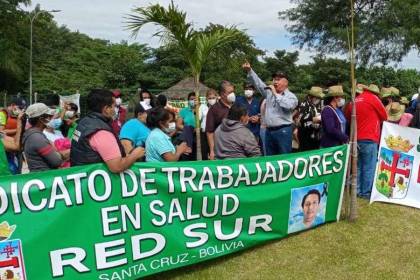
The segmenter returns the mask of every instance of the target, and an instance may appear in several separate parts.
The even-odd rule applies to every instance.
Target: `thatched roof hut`
[[[180,99],[186,99],[189,93],[194,91],[194,80],[191,76],[191,78],[186,78],[182,80],[173,86],[164,91],[160,93],[166,95],[169,100]],[[200,82],[199,88],[200,96],[205,96],[206,92],[210,89],[208,87],[201,83]]]

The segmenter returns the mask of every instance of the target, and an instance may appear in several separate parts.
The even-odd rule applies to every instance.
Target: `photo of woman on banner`
[[[296,232],[308,229],[324,223],[325,221],[325,214],[327,199],[327,185],[323,183],[321,184],[300,188],[292,189],[291,194],[291,201],[289,218],[288,229],[288,233]]]

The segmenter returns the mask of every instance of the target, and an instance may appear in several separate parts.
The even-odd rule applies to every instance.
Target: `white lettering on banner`
[[[140,186],[142,190],[143,195],[150,195],[157,194],[157,190],[155,189],[149,190],[146,188],[146,184],[149,183],[151,184],[155,183],[155,179],[153,178],[147,178],[146,175],[148,173],[152,173],[152,174],[156,172],[156,170],[155,168],[151,168],[145,169],[147,168],[141,168],[143,169],[139,169],[140,175]]]
[[[168,183],[169,183],[168,187],[168,191],[170,194],[175,192],[174,178],[173,175],[174,173],[179,171],[179,168],[173,167],[166,167],[161,169],[161,170],[163,173],[167,173]]]
[[[213,173],[209,167],[203,167],[202,177],[201,178],[199,182],[198,189],[199,191],[203,191],[204,186],[208,184],[212,190],[215,190],[216,188],[214,181]]]
[[[128,197],[132,197],[136,195],[138,191],[138,182],[135,173],[131,170],[127,170],[121,173],[120,174],[121,183],[122,193],[122,197],[124,198]],[[130,179],[129,184],[128,183],[127,185],[126,176],[124,175],[128,175]],[[131,186],[131,189],[129,191],[129,185]]]
[[[91,270],[82,263],[86,257],[86,252],[82,248],[72,247],[73,248],[68,248],[52,251],[50,253],[50,258],[53,276],[54,277],[63,276],[64,274],[63,268],[67,266],[74,268],[78,273],[87,272]],[[64,259],[63,260],[64,256],[73,255],[73,258],[68,258]]]
[[[116,259],[116,261],[114,257],[114,261],[108,261],[108,257],[109,258],[126,254],[125,253],[125,248],[123,247],[125,243],[124,239],[117,240],[95,244],[96,266],[98,270],[106,269],[116,267],[122,265],[127,264],[127,258]],[[114,247],[121,247],[113,250],[108,250]]]
[[[51,193],[51,197],[49,203],[49,208],[55,208],[55,204],[57,200],[64,200],[66,206],[71,206],[72,202],[68,191],[64,184],[64,183],[61,177],[57,177],[53,182]],[[58,193],[60,192],[61,194]]]
[[[161,200],[154,200],[149,204],[150,212],[156,216],[151,221],[154,226],[162,226],[168,224],[172,224],[175,220],[175,219],[181,222],[204,217],[208,218],[213,217],[220,213],[223,216],[228,216],[233,214],[238,210],[240,202],[238,197],[233,194],[224,194],[222,195],[216,195],[210,198],[206,197],[201,197],[201,208],[199,204],[193,207],[193,199],[187,199],[185,203],[181,203],[180,199],[175,198],[170,201],[169,206],[165,205]],[[194,209],[200,209],[198,214],[193,212]],[[209,210],[211,204],[214,205],[212,211]],[[213,199],[213,204],[208,202]],[[196,199],[196,203],[200,202]]]
[[[108,236],[117,234],[128,231],[128,225],[130,225],[137,230],[141,229],[141,210],[140,203],[135,203],[133,209],[134,207],[133,213],[127,205],[122,205],[107,207],[101,209],[102,224],[104,236]],[[115,224],[122,225],[118,228],[114,229],[110,229],[110,224]],[[118,211],[118,216],[120,216],[120,220],[118,217],[110,217],[111,213]]]
[[[91,173],[88,180],[88,187],[89,193],[92,199],[99,202],[107,200],[110,197],[112,190],[111,180],[108,173],[106,171],[102,170],[96,170]],[[96,188],[99,184],[96,184],[96,181],[97,177],[102,177],[105,189],[104,194],[98,196]]]
[[[312,178],[341,172],[344,167],[344,152],[340,150],[334,152],[328,152],[321,155],[312,155],[307,158],[298,157],[292,160],[282,160],[271,162],[253,162],[249,164],[240,163],[230,166],[221,165],[210,168],[197,166],[197,168],[185,167],[163,167],[158,170],[154,168],[140,168],[136,170],[128,170],[116,176],[105,170],[97,169],[88,174],[84,172],[54,177],[46,180],[32,179],[22,183],[10,181],[7,186],[0,186],[0,216],[10,209],[15,213],[21,213],[24,207],[30,211],[41,211],[47,209],[54,209],[59,203],[69,207],[83,204],[85,199],[91,199],[97,202],[104,202],[111,198],[114,189],[123,198],[157,195],[165,190],[170,194],[196,192],[211,191],[224,191],[230,188],[255,187],[265,183],[284,182],[293,177],[299,180],[308,176]],[[158,203],[151,205],[151,211],[162,219],[154,222],[158,224],[167,220],[168,215],[159,212],[161,207]],[[206,206],[201,211],[202,216],[212,216],[213,210]],[[167,185],[159,183],[159,189],[156,183],[157,177],[166,175]],[[179,211],[174,211],[172,218],[188,217]],[[195,217],[196,213],[192,213],[192,208],[188,209],[189,217]],[[209,201],[202,200],[202,204],[207,206]],[[81,188],[87,183],[87,191]],[[178,205],[172,205],[174,210],[178,209]],[[215,205],[217,212],[222,208]],[[191,206],[192,200],[186,204]],[[222,203],[222,198],[217,203]]]
[[[63,276],[65,267],[73,268],[75,270],[80,273],[91,271],[85,264],[92,261],[90,258],[94,257],[95,267],[99,270],[108,269],[120,266],[127,263],[126,248],[131,248],[132,257],[134,261],[150,257],[160,253],[164,248],[166,244],[166,240],[164,236],[158,233],[145,233],[143,234],[131,236],[131,244],[127,245],[125,239],[119,239],[111,241],[94,244],[94,253],[92,256],[88,256],[83,248],[74,247],[56,250],[50,252],[50,259],[53,277]],[[155,246],[147,251],[141,250],[141,243],[146,240],[152,240],[155,242]],[[113,256],[113,261],[109,261],[107,260]],[[116,256],[122,256],[118,259],[115,259]],[[67,256],[72,254],[72,259]]]
[[[197,174],[196,170],[194,168],[186,167],[181,167],[180,170],[180,180],[181,192],[185,193],[186,191],[187,193],[187,185],[189,185],[192,191],[198,191],[198,190],[194,182],[194,180]],[[189,177],[188,175],[189,173]]]
[[[238,167],[238,175],[234,185],[236,187],[238,187],[241,182],[243,182],[247,185],[251,185],[249,172],[243,164],[239,164]]]
[[[39,191],[41,191],[45,190],[45,186],[43,182],[42,181],[38,179],[34,179],[27,182],[25,184],[22,190],[22,197],[24,202],[28,209],[35,212],[40,211],[47,206],[47,199],[45,198],[41,199],[40,203],[38,205],[34,205],[29,195],[30,190],[33,186],[37,187]]]
[[[218,240],[226,241],[224,240],[231,240],[236,238],[240,235],[242,231],[247,233],[251,235],[255,234],[256,230],[259,228],[265,232],[269,232],[273,230],[270,226],[272,220],[272,216],[267,214],[252,216],[249,217],[249,224],[247,229],[243,229],[243,218],[236,218],[235,223],[233,228],[233,232],[228,234],[222,231],[223,228],[222,220],[216,220],[212,221],[214,234],[210,234],[215,236]],[[199,239],[194,241],[186,241],[186,248],[196,248],[206,244],[209,238],[209,234],[204,231],[208,229],[208,224],[200,222],[201,223],[190,224],[184,228],[184,235],[190,238]],[[232,229],[232,225],[227,223],[231,221],[223,221],[224,224],[227,229]]]
[[[74,183],[75,194],[76,200],[76,204],[81,205],[79,204],[83,204],[83,198],[81,188],[81,179],[87,177],[87,173],[75,173],[77,174],[72,174],[67,176],[67,180],[72,181],[73,179]]]
[[[205,248],[199,250],[199,258],[206,258],[210,256],[216,255],[223,254],[232,250],[235,250],[240,248],[244,248],[244,245],[242,241],[231,241],[233,242],[219,244]]]
[[[222,189],[231,187],[233,180],[233,175],[232,177],[233,172],[232,168],[228,166],[217,166],[218,175],[218,179],[217,184],[218,189]],[[226,181],[228,182],[223,183],[224,179],[228,180]],[[224,174],[224,170],[228,172]]]

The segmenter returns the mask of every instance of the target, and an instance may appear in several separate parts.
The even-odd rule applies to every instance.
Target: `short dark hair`
[[[45,104],[46,105],[49,107],[55,106],[59,106],[60,104],[60,98],[58,94],[52,94],[48,96],[46,101]]]
[[[288,80],[288,76],[283,72],[279,71],[277,71],[273,73],[272,76],[273,79],[277,78],[280,79],[284,78],[284,79]]]
[[[303,198],[301,204],[302,209],[303,207],[305,202],[308,196],[314,194],[318,196],[318,203],[319,203],[321,199],[321,195],[319,191],[316,189],[311,189]]]
[[[325,97],[324,99],[324,103],[325,105],[329,105],[335,97],[333,96],[328,96],[330,97]]]
[[[147,126],[150,128],[160,128],[159,123],[162,122],[166,121],[170,119],[170,112],[165,109],[161,107],[156,107],[149,110],[147,116]]]
[[[159,94],[157,97],[157,103],[156,101],[157,105],[156,103],[157,106],[165,107],[167,104],[167,97],[163,94]]]
[[[78,112],[78,108],[77,104],[73,103],[70,103],[68,104],[71,110],[77,112]]]
[[[249,88],[251,88],[255,90],[255,88],[253,84],[249,83],[244,83],[244,89]]]
[[[137,103],[136,107],[135,105],[134,113],[134,117],[137,118],[139,114],[142,114],[146,112],[146,110],[144,108],[141,104]]]
[[[247,108],[246,107],[242,105],[234,104],[229,110],[228,114],[227,119],[237,121],[239,121],[241,117],[242,117],[248,114],[247,112]]]
[[[139,93],[140,97],[140,100],[143,101],[143,93],[148,93],[150,95],[151,99],[153,99],[153,95],[152,94],[148,89],[144,88],[142,89],[141,89]]]
[[[221,82],[219,86],[219,93],[223,93],[226,92],[226,88],[229,87],[233,87],[233,84],[230,82],[226,80],[225,80]]]
[[[36,124],[41,120],[39,119],[44,119],[49,117],[53,117],[51,115],[43,114],[43,115],[36,117],[32,118],[28,118],[28,123],[32,126],[38,125]]]
[[[89,110],[93,112],[102,113],[103,108],[107,106],[112,106],[113,102],[113,94],[110,90],[102,89],[92,89],[89,93],[87,97],[87,105]]]
[[[191,96],[194,96],[195,98],[195,92],[190,92],[188,95],[188,100],[190,100]]]

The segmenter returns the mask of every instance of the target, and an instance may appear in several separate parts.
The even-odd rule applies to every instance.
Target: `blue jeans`
[[[260,138],[262,146],[262,154],[265,155],[266,155],[266,145],[265,141],[266,137],[266,128],[261,127],[260,130]]]
[[[378,144],[372,141],[363,140],[357,142],[358,146],[358,155],[357,170],[358,174],[357,187],[357,192],[358,196],[363,198],[370,199],[371,191],[374,179],[377,160]]]
[[[274,130],[266,129],[266,137],[265,142],[266,154],[267,156],[274,155],[290,153],[292,150],[292,126],[287,126],[282,128]]]

